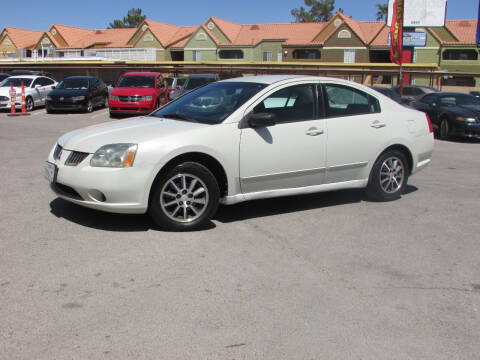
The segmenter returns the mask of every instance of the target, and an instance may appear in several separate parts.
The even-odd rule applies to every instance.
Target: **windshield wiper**
[[[187,121],[194,122],[198,122],[198,121],[192,118],[187,117],[183,115],[173,113],[171,114],[165,114],[160,116],[162,117],[172,119],[182,120]]]

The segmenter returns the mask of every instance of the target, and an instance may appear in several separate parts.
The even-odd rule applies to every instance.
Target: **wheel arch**
[[[226,196],[228,193],[228,178],[225,169],[217,159],[210,155],[202,152],[188,152],[176,156],[168,161],[158,172],[149,190],[149,203],[152,192],[152,190],[163,174],[166,173],[179,164],[186,162],[195,162],[204,166],[212,172],[218,183],[220,191],[220,197]]]
[[[393,144],[384,149],[377,157],[375,160],[375,162],[385,153],[388,151],[395,150],[402,152],[405,157],[406,157],[407,161],[408,168],[409,174],[410,175],[412,171],[414,165],[414,161],[412,153],[408,147],[402,144]]]

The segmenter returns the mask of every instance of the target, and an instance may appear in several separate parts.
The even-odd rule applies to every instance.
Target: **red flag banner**
[[[391,41],[390,48],[390,57],[392,62],[402,66],[403,35],[403,24],[404,4],[404,0],[395,0],[393,4],[393,13],[391,26],[390,31],[390,37]]]

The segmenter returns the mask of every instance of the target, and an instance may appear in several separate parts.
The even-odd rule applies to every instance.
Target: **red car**
[[[162,98],[165,96],[161,74],[156,72],[130,72],[122,75],[119,80],[117,85],[111,92],[109,96],[109,108],[111,117],[122,114],[148,114],[160,106]]]

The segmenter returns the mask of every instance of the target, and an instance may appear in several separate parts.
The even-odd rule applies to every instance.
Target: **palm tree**
[[[310,10],[306,10],[302,5],[300,8],[291,10],[291,14],[295,17],[297,22],[324,22],[329,20],[333,15],[333,11],[335,7],[335,0],[304,0],[305,4],[310,7]]]
[[[377,10],[378,10],[376,14],[377,18],[377,20],[386,20],[386,19],[388,12],[388,3],[384,4],[376,4]]]

